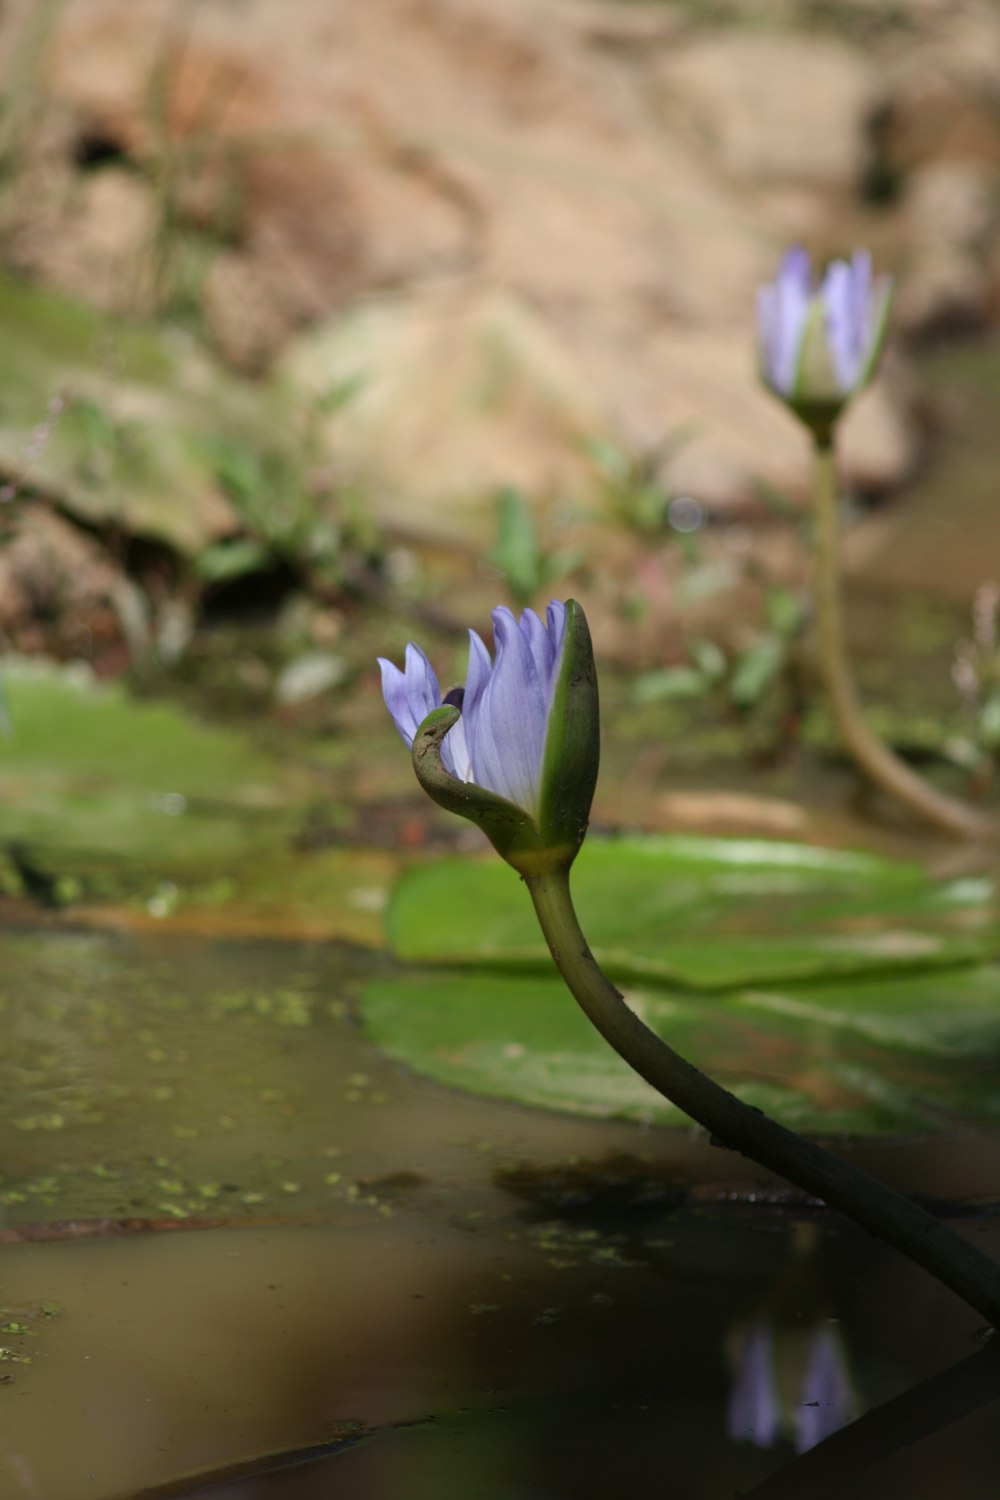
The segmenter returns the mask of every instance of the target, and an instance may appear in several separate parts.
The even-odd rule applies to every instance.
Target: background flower
[[[843,403],[868,383],[883,344],[891,295],[891,278],[873,276],[871,257],[866,250],[857,250],[850,260],[832,260],[815,290],[810,256],[798,245],[787,251],[775,280],[758,289],[758,344],[761,372],[766,385],[788,401]]]

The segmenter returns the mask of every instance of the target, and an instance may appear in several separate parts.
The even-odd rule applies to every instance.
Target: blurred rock
[[[581,360],[521,298],[486,289],[471,293],[428,292],[375,299],[295,342],[281,362],[277,378],[295,400],[314,401],[340,382],[359,379],[359,393],[327,420],[328,449],[347,473],[363,475],[381,519],[404,535],[480,548],[492,540],[494,492],[513,483],[540,503],[577,498],[593,506],[593,470],[586,456],[585,443],[597,435],[625,431],[630,446],[640,450],[670,440],[660,476],[670,492],[692,496],[716,514],[761,510],[763,491],[777,491],[787,500],[805,502],[811,483],[810,446],[795,421],[753,378],[749,338],[665,330],[643,344],[604,347],[596,360]],[[841,467],[845,483],[878,494],[899,484],[915,464],[918,448],[905,383],[880,379],[845,420]]]
[[[274,695],[276,702],[286,707],[295,706],[321,696],[342,682],[347,674],[347,666],[342,659],[330,653],[314,651],[297,656],[283,667],[274,685]]]
[[[418,161],[384,162],[373,170],[347,155],[302,149],[261,152],[246,163],[243,184],[242,230],[238,249],[220,251],[209,268],[204,291],[206,321],[214,339],[232,364],[252,372],[266,367],[295,331],[371,288],[405,284],[464,269],[471,259],[475,214],[456,187],[453,193]]]
[[[922,252],[908,269],[902,281],[895,314],[901,328],[915,336],[939,336],[960,333],[983,328],[990,320],[994,299],[993,278],[989,268],[968,252],[953,246],[941,245]]]
[[[836,37],[804,2],[775,5],[768,30],[704,25],[697,7],[635,7],[581,0],[306,0],[165,8],[161,0],[67,0],[45,63],[53,113],[63,121],[63,178],[79,191],[49,195],[42,229],[20,242],[18,267],[109,307],[145,310],[144,298],[175,296],[170,264],[196,256],[183,295],[231,366],[257,376],[280,362],[283,380],[308,400],[346,375],[364,379],[363,391],[329,426],[331,456],[372,490],[377,510],[405,530],[481,544],[492,488],[512,482],[536,497],[578,493],[588,480],[580,441],[596,434],[639,449],[682,434],[665,470],[668,484],[721,511],[757,506],[768,487],[801,498],[809,485],[808,449],[788,417],[757,388],[753,365],[753,295],[790,239],[825,252],[873,225],[902,266],[899,306],[913,331],[986,316],[992,294],[978,227],[979,187],[915,176],[903,205],[868,221],[861,193],[879,150],[893,172],[925,172],[947,130],[916,140],[922,105],[942,90],[956,119],[970,97],[984,122],[1000,66],[1000,29],[986,0],[920,0],[905,17],[858,4]],[[916,449],[905,397],[889,383],[873,394],[844,427],[847,481],[888,490],[908,474]],[[968,226],[957,239],[933,238],[939,204]],[[149,236],[155,265],[142,266],[143,217],[151,198],[157,232]],[[112,158],[98,170],[77,171],[87,154]]]
[[[22,650],[51,650],[59,646],[91,656],[89,636],[97,616],[109,617],[119,571],[105,551],[84,532],[45,507],[32,506],[23,513],[12,539],[0,549],[0,630],[14,635]]]
[[[930,160],[966,158],[997,161],[1000,156],[1000,113],[996,107],[1000,91],[1000,11],[991,0],[921,0],[920,6],[907,5],[908,23],[901,26],[892,46],[884,46],[878,59],[884,96],[886,145],[896,169],[908,174]]]
[[[811,453],[805,434],[780,403],[760,385],[753,367],[753,334],[748,327],[739,334],[690,332],[666,328],[645,346],[642,364],[625,369],[627,350],[612,350],[610,369],[602,365],[614,426],[625,433],[631,447],[647,449],[667,438],[674,439],[660,475],[671,492],[691,495],[714,513],[759,511],[769,490],[786,500],[805,504],[811,488]],[[844,420],[839,458],[844,483],[879,493],[901,484],[916,462],[919,446],[906,381],[881,376]],[[612,389],[622,401],[618,406],[611,399]]]
[[[155,202],[149,186],[133,173],[112,165],[84,176],[73,191],[73,232],[67,234],[65,225],[36,218],[31,263],[33,272],[55,288],[109,311],[147,316],[155,310],[153,274],[155,219]]]
[[[909,184],[905,209],[911,242],[917,250],[943,245],[981,254],[988,250],[1000,215],[1000,167],[971,160],[947,160],[929,164],[913,175]]]
[[[896,489],[913,473],[920,455],[920,443],[908,406],[908,383],[893,380],[887,373],[874,383],[849,410],[842,423],[838,453],[838,465],[842,483],[847,488],[856,488],[869,495],[881,495]]]
[[[404,533],[477,547],[491,539],[494,490],[511,483],[538,497],[578,490],[589,471],[583,452],[584,439],[602,426],[602,413],[584,373],[530,307],[509,293],[487,289],[465,292],[433,291],[372,299],[332,323],[303,336],[290,347],[277,372],[278,381],[306,402],[320,397],[340,382],[359,379],[359,392],[328,420],[329,448],[346,471],[363,474],[381,518]]]
[[[673,50],[661,65],[659,77],[664,112],[668,119],[696,134],[703,148],[736,180],[763,183],[803,182],[814,189],[853,189],[861,182],[869,154],[869,126],[878,96],[877,72],[864,53],[832,38],[732,32],[705,36]]]
[[[983,162],[949,160],[927,164],[911,179],[905,210],[912,249],[895,308],[898,323],[912,334],[939,334],[980,327],[989,321],[993,302],[993,279],[990,258],[1000,217],[1000,168]]]
[[[39,490],[94,530],[142,537],[193,556],[214,540],[240,532],[242,521],[225,494],[220,476],[227,454],[274,452],[290,442],[288,412],[219,367],[188,333],[113,320],[61,295],[0,276],[0,321],[4,326],[5,357],[0,379],[0,469],[16,486]]]

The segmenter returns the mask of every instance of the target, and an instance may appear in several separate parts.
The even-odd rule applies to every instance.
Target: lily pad
[[[740,990],[710,996],[689,990],[644,988],[625,992],[629,1002],[655,1032],[736,1094],[792,1127],[821,1135],[930,1132],[1000,1122],[1000,968],[984,965],[900,976]],[[558,977],[451,971],[411,973],[369,982],[362,995],[362,1015],[372,1038],[396,1059],[446,1084],[482,1094],[583,1115],[683,1124],[687,1118],[633,1073],[592,1028]]]
[[[580,920],[597,956],[644,1020],[682,1053],[742,1097],[794,1127],[821,1134],[918,1132],[1000,1121],[1000,969],[990,962],[997,943],[993,880],[983,876],[938,883],[917,864],[790,843],[685,837],[590,841],[573,874]],[[629,1070],[586,1021],[552,967],[526,892],[499,861],[444,860],[405,875],[390,906],[390,938],[399,958],[434,968],[371,981],[362,995],[362,1014],[373,1038],[396,1058],[448,1084],[482,1093],[576,1113],[682,1123],[685,1117]]]
[[[127,857],[164,870],[198,869],[206,857],[232,859],[276,840],[289,826],[290,787],[273,762],[240,735],[201,723],[170,704],[136,701],[122,686],[96,684],[88,672],[25,661],[4,664],[4,681],[11,731],[0,743],[0,803],[5,840],[23,842],[57,856]]]
[[[322,787],[310,775],[256,747],[244,733],[204,723],[170,703],[137,701],[120,685],[99,684],[86,672],[21,661],[3,665],[10,729],[0,737],[0,892],[35,887],[50,905],[86,905],[91,920],[145,921],[202,932],[340,938],[378,947],[382,941],[382,913],[396,861],[374,850],[298,848],[297,838]]]
[[[678,837],[589,841],[573,869],[574,896],[583,928],[598,959],[613,977],[710,989],[770,982],[930,967],[987,957],[998,945],[993,882],[987,877],[935,882],[919,866],[858,852],[820,849],[791,842]],[[390,941],[399,958],[419,963],[476,965],[547,973],[551,962],[526,892],[507,868],[493,858],[484,861],[446,860],[408,872],[396,889],[389,915]]]

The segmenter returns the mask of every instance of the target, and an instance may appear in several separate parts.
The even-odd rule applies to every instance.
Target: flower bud
[[[495,664],[479,637],[471,631],[469,669],[464,690],[442,702],[434,671],[419,648],[408,646],[405,674],[383,659],[383,693],[401,735],[411,746],[415,771],[423,787],[438,804],[478,824],[502,856],[525,876],[570,866],[585,836],[599,763],[599,720],[597,680],[590,637],[584,613],[576,602],[552,602],[544,622],[529,609],[518,620],[502,606],[493,612],[496,648]]]
[[[869,383],[884,343],[892,292],[890,277],[873,278],[869,252],[858,250],[849,261],[835,259],[827,268],[817,289],[813,287],[811,262],[806,250],[794,246],[784,257],[776,279],[758,291],[758,348],[760,372],[764,383],[798,416],[820,442],[828,442],[833,425],[847,403]]]

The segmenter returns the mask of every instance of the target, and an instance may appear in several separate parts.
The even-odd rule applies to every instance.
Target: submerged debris
[[[497,1168],[492,1177],[496,1186],[517,1196],[534,1211],[563,1216],[603,1216],[631,1212],[663,1213],[676,1210],[688,1200],[689,1184],[672,1165],[652,1162],[628,1153],[618,1153],[595,1160],[574,1160],[541,1165],[521,1163]]]

